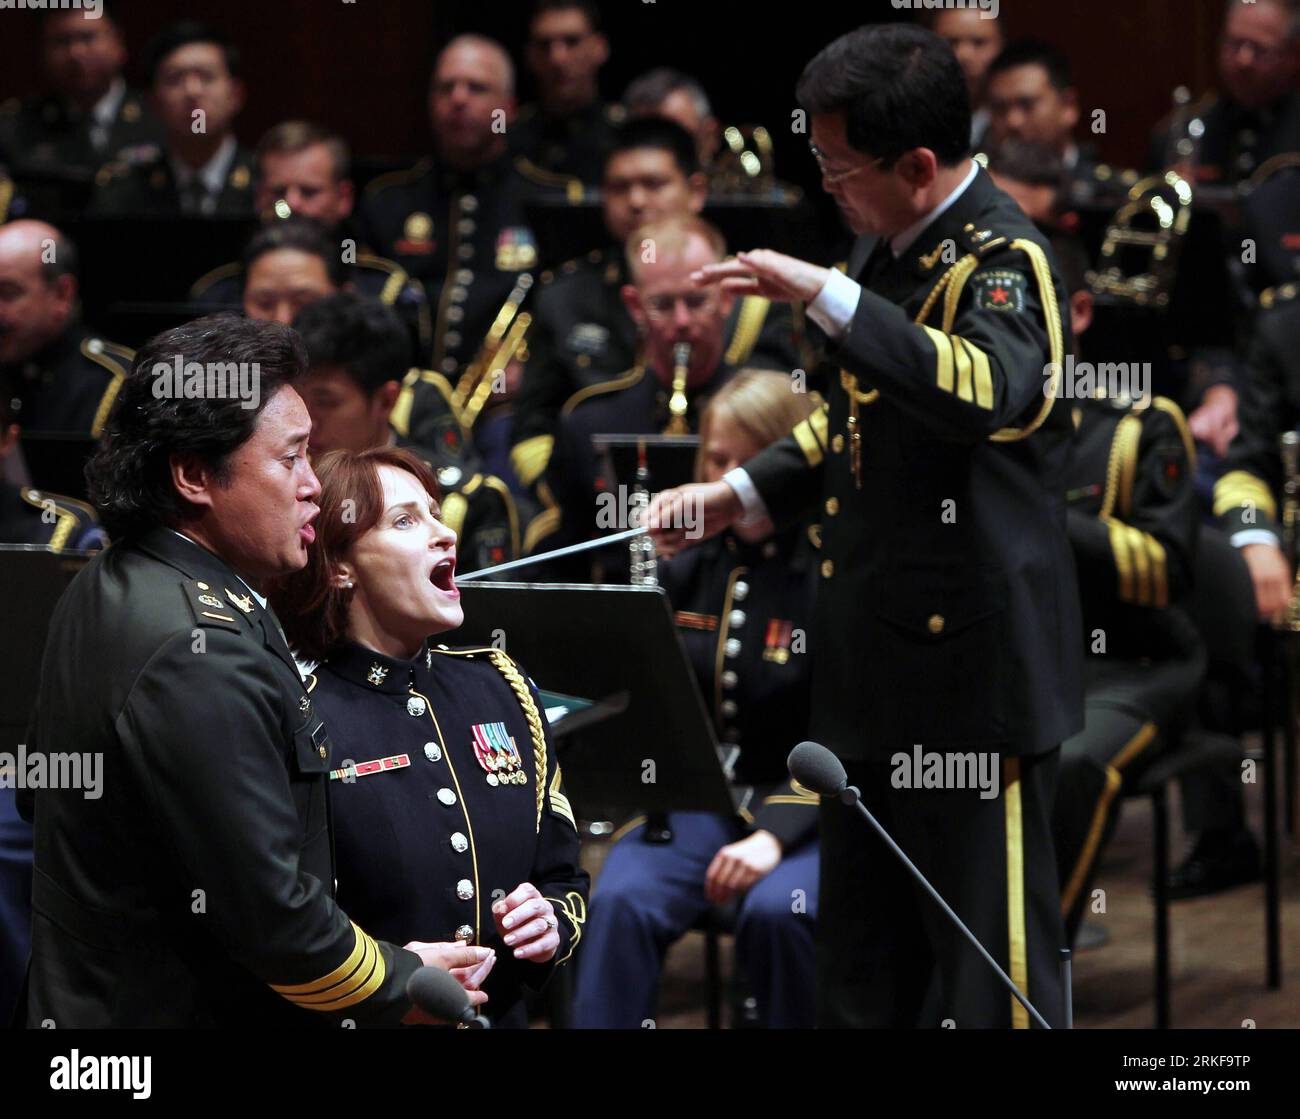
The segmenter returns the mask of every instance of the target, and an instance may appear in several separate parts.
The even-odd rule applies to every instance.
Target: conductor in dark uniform
[[[845,275],[763,249],[702,270],[697,282],[806,303],[842,372],[825,408],[721,482],[659,494],[649,512],[665,547],[679,548],[691,523],[716,532],[742,516],[768,515],[781,527],[819,506],[824,513],[821,575],[813,634],[813,736],[840,756],[865,802],[1050,1024],[1060,1024],[1064,1007],[1056,959],[1063,942],[1050,824],[1060,743],[1082,725],[1079,606],[1065,523],[1064,485],[1072,422],[1054,395],[1069,336],[1061,309],[1065,297],[1041,233],[969,157],[970,111],[963,74],[948,46],[931,33],[903,25],[866,26],[835,41],[807,66],[797,89],[824,184],[858,234]],[[863,822],[834,799],[823,804],[818,973],[821,1025],[1027,1027],[1031,1017]]]
[[[481,946],[496,953],[480,981],[497,1024],[524,1025],[523,991],[540,987],[578,948],[586,918],[587,874],[578,866],[579,836],[536,689],[512,659],[499,648],[450,648],[436,639],[461,624],[463,615],[455,582],[457,535],[441,520],[437,484],[429,468],[408,450],[378,448],[358,453],[338,451],[321,459],[320,538],[305,569],[281,581],[274,593],[296,650],[320,662],[307,679],[312,701],[328,722],[332,744],[330,762],[340,901],[364,926],[387,938],[409,928],[432,942]]]
[[[319,486],[306,457],[310,419],[292,384],[305,363],[300,341],[289,328],[260,322],[208,317],[159,335],[140,352],[88,474],[93,499],[115,541],[75,578],[53,614],[28,741],[29,757],[83,751],[102,766],[96,786],[25,789],[19,807],[34,824],[33,934],[27,1022],[67,1027],[395,1024],[413,1014],[404,988],[422,960],[452,969],[478,965],[483,954],[460,948],[395,945],[375,938],[336,905],[327,800],[330,742],[262,592],[267,580],[302,567],[313,540]],[[177,393],[167,374],[177,355],[206,369],[257,362],[259,378],[217,380],[199,397]]]

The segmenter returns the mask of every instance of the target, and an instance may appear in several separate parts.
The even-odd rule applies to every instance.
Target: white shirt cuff
[[[751,524],[767,516],[768,511],[762,498],[748,473],[742,468],[736,468],[724,474],[722,480],[730,486],[740,499],[745,513],[741,524]]]
[[[1258,528],[1242,530],[1231,535],[1230,544],[1235,548],[1241,548],[1251,544],[1269,544],[1280,548],[1280,541],[1276,534],[1266,529]]]
[[[846,334],[856,311],[862,290],[859,284],[836,269],[832,269],[824,286],[808,307],[808,314],[830,339],[839,340]]]

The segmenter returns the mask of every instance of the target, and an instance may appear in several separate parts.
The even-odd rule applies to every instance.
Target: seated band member
[[[580,968],[573,1023],[580,1028],[637,1027],[654,1015],[656,989],[664,954],[712,905],[736,902],[737,957],[757,999],[759,1020],[769,1027],[811,1027],[814,1019],[814,923],[818,890],[817,797],[795,786],[784,769],[789,749],[807,734],[811,671],[801,642],[810,624],[817,574],[817,528],[803,520],[777,533],[765,518],[689,548],[660,566],[660,582],[671,598],[681,636],[721,741],[740,749],[734,769],[738,783],[754,790],[734,816],[684,811],[669,814],[670,843],[647,843],[643,820],[620,837],[608,855],[595,890]],[[788,376],[745,369],[723,387],[703,415],[696,478],[713,481],[792,429],[812,412],[816,398],[792,391]]]
[[[730,294],[694,288],[690,275],[703,265],[720,261],[726,253],[722,235],[710,224],[694,216],[677,216],[646,224],[631,234],[624,243],[629,280],[622,290],[623,302],[639,333],[636,362],[620,376],[573,391],[560,410],[556,440],[537,491],[547,507],[525,536],[534,551],[556,548],[593,535],[599,468],[591,437],[601,434],[656,435],[665,432],[694,433],[705,405],[716,391],[737,371],[728,356],[725,331],[733,300]],[[676,385],[678,347],[686,344],[688,359],[683,383]]]
[[[301,390],[313,422],[310,449],[314,458],[334,450],[358,452],[380,446],[408,447],[433,469],[443,494],[443,520],[459,537],[458,553],[469,570],[478,570],[519,557],[519,519],[514,499],[504,481],[480,471],[478,460],[448,400],[443,420],[431,444],[419,444],[410,438],[407,426],[411,404],[412,378],[425,372],[412,370],[408,376],[409,344],[395,311],[374,300],[344,290],[311,303],[294,319],[293,326],[302,337],[308,353],[308,370]],[[427,435],[436,432],[431,423],[424,428]]]
[[[243,254],[243,279],[242,302],[245,315],[249,318],[291,325],[297,313],[310,303],[341,290],[347,281],[347,274],[337,251],[326,238],[321,226],[307,219],[291,218],[264,228],[252,237]]]
[[[1091,884],[1120,814],[1120,792],[1191,718],[1206,669],[1206,652],[1195,626],[1180,605],[1192,582],[1198,535],[1194,448],[1179,406],[1162,396],[1130,396],[1118,386],[1097,385],[1097,398],[1072,401],[1076,433],[1067,487],[1067,527],[1078,570],[1085,638],[1085,727],[1063,743],[1052,823],[1066,935],[1073,944],[1086,912],[1105,912],[1095,907]],[[1071,325],[1077,345],[1092,320],[1092,300],[1085,281],[1086,259],[1079,243],[1060,235],[1052,242],[1069,292]]]
[[[281,582],[273,597],[297,653],[322,662],[307,680],[313,702],[330,727],[333,819],[339,896],[351,915],[381,937],[384,929],[418,929],[434,943],[463,942],[496,950],[496,964],[483,986],[496,1022],[523,1025],[522,991],[538,988],[578,945],[585,919],[588,875],[578,867],[579,838],[535,688],[507,654],[494,648],[450,649],[429,638],[459,627],[464,617],[455,585],[456,535],[441,520],[437,483],[427,466],[407,450],[378,447],[358,454],[342,451],[326,455],[317,466],[321,487],[318,537],[305,569]]]

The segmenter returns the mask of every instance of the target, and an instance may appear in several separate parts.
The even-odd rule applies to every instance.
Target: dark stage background
[[[299,116],[330,124],[348,137],[358,156],[385,160],[417,155],[428,145],[423,91],[437,47],[458,31],[475,30],[502,40],[519,63],[521,102],[533,93],[520,55],[531,3],[406,0],[121,0],[113,6],[132,52],[131,74],[137,80],[145,45],[155,31],[177,17],[199,18],[225,28],[241,46],[249,98],[237,131],[250,146],[273,122]],[[670,64],[701,77],[723,122],[765,123],[776,141],[778,174],[818,195],[815,172],[802,138],[789,132],[794,83],[806,60],[833,37],[863,22],[912,17],[886,0],[801,0],[787,4],[676,0],[621,0],[600,5],[613,51],[601,79],[606,97],[616,98],[630,78],[653,65]],[[1074,62],[1086,121],[1096,107],[1107,110],[1108,134],[1092,138],[1111,162],[1132,166],[1143,161],[1149,129],[1169,109],[1172,89],[1181,82],[1198,93],[1214,83],[1214,42],[1224,0],[1097,0],[1083,5],[1044,0],[1003,0],[999,14],[1009,35],[1045,37],[1067,50]],[[40,84],[36,12],[4,10],[0,12],[0,100],[35,90]]]

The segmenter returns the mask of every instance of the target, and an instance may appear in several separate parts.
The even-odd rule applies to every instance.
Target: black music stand
[[[72,579],[91,557],[89,553],[66,552],[55,553],[38,546],[0,544],[0,584],[12,592],[0,595],[0,630],[5,636],[0,648],[0,749],[11,752],[25,740],[28,722],[37,697],[42,659],[51,617],[58,600]]]
[[[561,755],[568,794],[575,805],[664,812],[684,810],[732,813],[735,806],[706,707],[675,627],[666,595],[659,587],[469,582],[460,585],[466,621],[451,637],[455,644],[501,645],[543,689],[592,698],[603,716],[566,732]],[[586,711],[567,717],[580,720]]]

